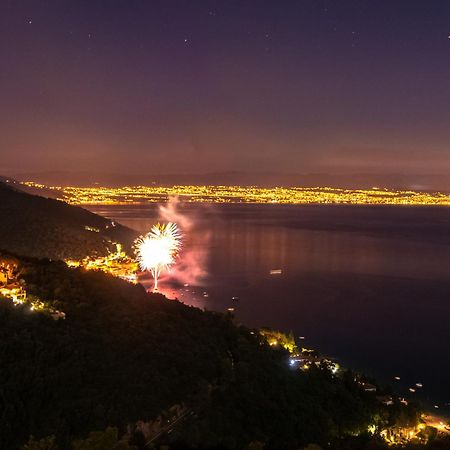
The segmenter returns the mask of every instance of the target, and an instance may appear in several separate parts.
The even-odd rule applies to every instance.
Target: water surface
[[[192,228],[186,236],[185,250],[207,254],[206,267],[208,276],[196,287],[183,287],[177,292],[180,299],[195,306],[222,311],[233,306],[238,320],[252,326],[266,326],[293,331],[296,336],[305,336],[304,344],[340,360],[343,364],[360,369],[395,386],[394,376],[401,376],[399,389],[404,390],[418,382],[424,385],[419,395],[442,408],[450,401],[450,208],[434,208],[337,206],[226,205],[206,206],[181,204],[181,212],[192,220]],[[94,212],[113,218],[143,233],[158,219],[157,205],[137,206],[91,207]]]

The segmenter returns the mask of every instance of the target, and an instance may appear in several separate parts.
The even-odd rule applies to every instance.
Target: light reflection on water
[[[400,375],[405,388],[418,382],[424,383],[423,394],[450,403],[450,361],[448,348],[450,315],[450,208],[376,208],[370,207],[225,205],[210,207],[184,206],[186,213],[196,221],[188,243],[191,249],[208,250],[207,270],[209,275],[200,286],[173,286],[166,282],[166,287],[182,301],[199,307],[224,311],[232,306],[239,321],[252,326],[266,325],[285,330],[293,330],[297,336],[306,336],[306,343],[355,367],[363,369],[393,384],[393,375]],[[153,206],[99,207],[90,209],[143,233],[148,231],[157,218],[157,208]],[[281,274],[269,274],[273,269],[281,270]]]

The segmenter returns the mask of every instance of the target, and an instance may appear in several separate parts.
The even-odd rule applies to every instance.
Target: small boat
[[[274,269],[270,270],[270,275],[277,275],[282,274],[282,269]]]
[[[234,301],[238,301],[239,299],[239,297],[237,296],[233,296],[232,299]]]
[[[421,383],[416,383],[416,387],[421,388],[423,387],[423,384]]]
[[[395,376],[394,379],[398,381],[401,379],[399,376]]]

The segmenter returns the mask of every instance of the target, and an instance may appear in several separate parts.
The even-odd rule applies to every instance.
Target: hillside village
[[[26,291],[24,287],[24,283],[18,278],[18,271],[19,265],[16,259],[9,257],[0,257],[0,295],[10,299],[16,304],[24,303],[26,299]]]

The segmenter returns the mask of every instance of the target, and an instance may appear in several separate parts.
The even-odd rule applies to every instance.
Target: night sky
[[[219,171],[346,174],[349,178],[360,173],[422,175],[447,174],[450,168],[450,0],[344,0],[250,1],[54,0],[43,1],[0,0],[0,174],[52,171],[127,173],[136,175],[178,173],[199,174]]]

